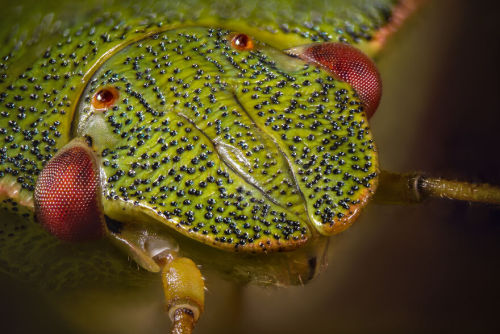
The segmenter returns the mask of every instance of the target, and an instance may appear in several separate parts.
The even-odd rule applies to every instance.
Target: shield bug
[[[196,263],[240,282],[276,285],[302,284],[321,271],[327,236],[347,229],[375,191],[377,180],[385,194],[408,189],[397,185],[410,185],[409,200],[415,200],[436,182],[420,177],[403,178],[378,172],[378,157],[365,112],[371,104],[359,88],[320,59],[330,60],[346,42],[361,47],[393,10],[388,5],[374,16],[369,7],[346,7],[364,17],[366,28],[347,14],[354,23],[329,29],[306,22],[275,23],[277,28],[261,30],[244,25],[203,17],[189,25],[166,24],[175,18],[153,17],[146,23],[129,14],[126,27],[111,15],[56,32],[56,43],[40,51],[40,60],[5,55],[5,77],[3,130],[5,143],[3,181],[7,207],[31,220],[34,211],[39,222],[57,237],[70,240],[91,239],[104,235],[106,239],[93,245],[97,253],[89,252],[89,244],[67,244],[51,237],[36,225],[6,226],[6,231],[16,240],[36,240],[26,249],[24,242],[4,241],[4,254],[10,255],[5,267],[16,268],[20,244],[31,263],[51,249],[71,249],[76,261],[68,264],[61,253],[49,267],[39,263],[21,266],[21,271],[45,274],[57,288],[96,274],[133,282],[136,274],[127,269],[103,243],[113,243],[146,271],[161,273],[170,319],[186,332],[204,310],[203,281]],[[301,57],[296,47],[318,43],[325,38],[327,58],[315,59],[318,53]],[[445,185],[449,196],[461,196],[465,192]],[[15,59],[26,59],[28,70],[16,65]],[[83,193],[81,207],[70,195]],[[282,50],[295,50],[295,59]],[[245,6],[231,15],[245,13]]]

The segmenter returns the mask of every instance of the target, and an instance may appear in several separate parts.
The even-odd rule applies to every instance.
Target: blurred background
[[[500,207],[432,200],[419,205],[399,206],[371,204],[352,228],[331,240],[328,269],[306,286],[277,289],[253,287],[243,288],[241,299],[237,295],[238,289],[213,273],[208,273],[206,310],[195,333],[493,333],[500,332],[498,313],[500,309]],[[382,168],[394,171],[424,171],[431,175],[500,185],[500,115],[498,106],[499,92],[499,35],[497,21],[498,10],[495,1],[435,0],[421,10],[391,42],[378,61],[384,84],[383,102],[371,123],[380,154]],[[169,322],[162,312],[163,298],[158,281],[140,291],[118,291],[103,287],[89,290],[69,291],[57,296],[47,295],[4,277],[0,277],[0,331],[6,333],[50,332],[81,333],[168,333]]]

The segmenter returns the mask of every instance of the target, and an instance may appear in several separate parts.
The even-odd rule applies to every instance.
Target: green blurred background
[[[243,289],[241,299],[237,298],[237,289],[212,273],[208,273],[206,310],[195,333],[500,333],[498,314],[500,307],[500,209],[491,206],[441,201],[429,201],[421,205],[395,206],[371,204],[352,228],[332,240],[329,255],[329,266],[323,274],[305,286],[276,289],[253,287]],[[425,171],[432,175],[500,184],[499,77],[499,34],[497,24],[498,9],[495,1],[435,0],[414,17],[381,55],[379,63],[384,85],[383,99],[378,112],[372,120],[374,134],[379,148],[382,168],[395,171]],[[102,287],[81,291],[66,291],[56,296],[44,294],[0,275],[0,333],[168,333],[169,322],[163,313],[162,294],[158,281],[140,291],[123,291]]]

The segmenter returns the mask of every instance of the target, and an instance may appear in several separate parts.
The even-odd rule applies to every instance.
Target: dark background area
[[[499,312],[500,308],[500,209],[494,206],[431,200],[419,205],[397,206],[371,204],[354,226],[340,236],[332,238],[328,267],[324,273],[305,286],[279,289],[245,288],[238,321],[234,321],[237,300],[232,299],[232,285],[213,274],[208,275],[206,310],[196,333],[494,333],[500,332]],[[499,48],[498,9],[495,1],[436,0],[423,9],[390,44],[380,57],[379,64],[384,84],[383,102],[372,121],[374,134],[379,148],[382,168],[395,171],[424,171],[431,175],[500,185],[500,121]],[[169,325],[162,313],[162,297],[158,285],[140,297],[97,290],[54,297],[42,295],[14,282],[0,279],[0,319],[3,332],[40,332],[165,333]]]

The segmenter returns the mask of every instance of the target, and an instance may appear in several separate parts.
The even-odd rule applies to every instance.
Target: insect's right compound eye
[[[99,172],[94,154],[84,141],[77,139],[62,148],[44,167],[38,178],[35,190],[35,214],[42,226],[59,239],[67,241],[84,241],[97,239],[103,236],[105,231],[104,217],[101,201],[101,190]]]
[[[382,91],[382,84],[379,72],[376,66],[372,60],[362,52],[354,47],[347,44],[327,42],[328,43],[317,43],[293,48],[286,51],[289,54],[319,66],[330,72],[336,79],[349,83],[359,96],[361,101],[364,105],[364,109],[368,118],[374,114],[379,104]]]

